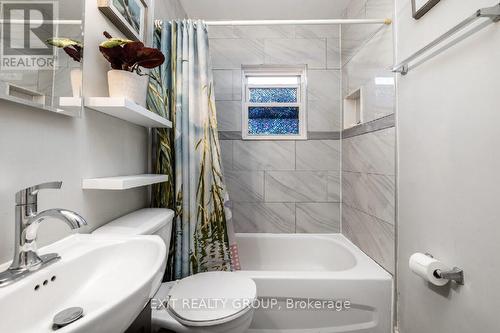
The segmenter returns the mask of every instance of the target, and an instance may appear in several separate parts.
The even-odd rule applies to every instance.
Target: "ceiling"
[[[180,0],[184,8],[187,13],[188,17],[193,18],[211,20],[245,20],[268,19],[324,19],[341,18],[341,13],[350,0]]]

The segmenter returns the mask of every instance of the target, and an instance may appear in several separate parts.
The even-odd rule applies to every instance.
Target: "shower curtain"
[[[167,279],[172,280],[200,272],[216,270],[239,270],[238,256],[231,219],[231,212],[222,170],[220,146],[218,136],[212,73],[209,64],[207,25],[200,21],[183,20],[166,22],[155,29],[153,45],[165,54],[166,60],[164,64],[151,72],[148,94],[148,108],[172,121],[173,129],[153,129],[153,168],[156,173],[168,175],[168,181],[153,187],[153,206],[170,208],[175,211],[175,215],[167,268]]]

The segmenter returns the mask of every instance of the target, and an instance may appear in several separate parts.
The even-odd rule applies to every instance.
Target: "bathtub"
[[[336,333],[340,332],[361,333],[391,333],[392,276],[383,269],[341,234],[236,234],[242,270],[238,272],[252,278],[256,282],[259,299],[249,333],[275,333],[279,332],[296,333]]]

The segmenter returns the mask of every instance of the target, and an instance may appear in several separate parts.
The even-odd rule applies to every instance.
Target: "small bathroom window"
[[[363,92],[362,88],[358,88],[349,94],[344,98],[344,118],[343,116],[344,130],[358,125],[362,123],[363,119]]]
[[[261,67],[244,67],[243,72],[242,95],[244,99],[242,106],[242,139],[263,139],[267,140],[278,139],[307,139],[305,97],[305,68],[272,67],[263,66]]]

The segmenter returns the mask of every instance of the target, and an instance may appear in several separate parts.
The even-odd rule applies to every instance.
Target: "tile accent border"
[[[395,114],[391,114],[366,123],[358,125],[348,129],[342,131],[342,137],[343,139],[361,135],[368,133],[390,128],[395,126]]]
[[[220,141],[221,140],[242,140],[242,136],[241,131],[218,131]]]
[[[341,133],[338,131],[309,131],[308,134],[307,140],[303,141],[311,140],[341,140]],[[219,140],[242,140],[242,136],[241,131],[219,131]],[[275,139],[278,141],[281,139],[277,138]],[[295,140],[298,141],[302,141],[304,140]],[[286,140],[289,141],[294,141],[292,140]]]
[[[308,134],[307,140],[338,140],[348,138],[365,134],[385,129],[390,128],[395,126],[395,114],[391,114],[365,123],[364,123],[342,131],[309,131]],[[219,131],[219,140],[242,140],[241,131]],[[279,141],[279,138],[275,139]]]

